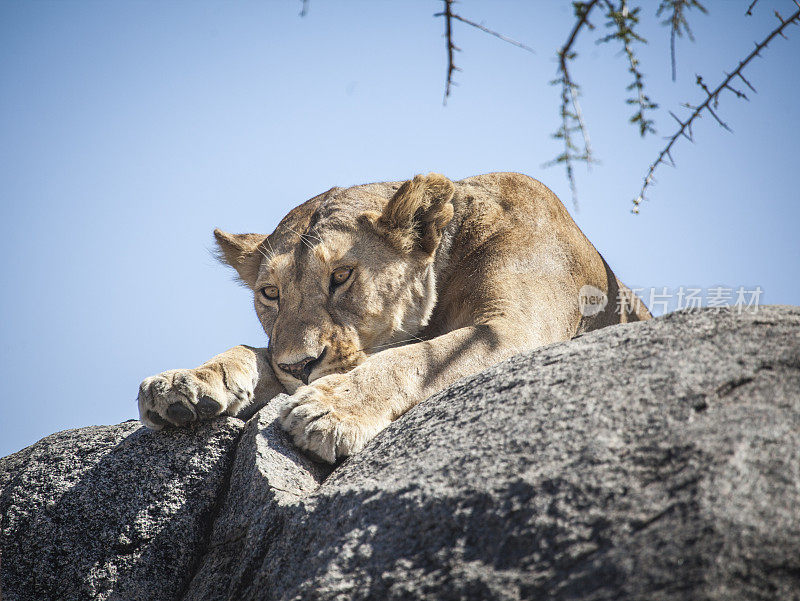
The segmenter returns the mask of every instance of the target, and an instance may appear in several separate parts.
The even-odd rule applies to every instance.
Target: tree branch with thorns
[[[434,17],[444,17],[445,25],[445,34],[447,57],[447,72],[444,99],[442,103],[446,104],[447,100],[451,93],[451,88],[457,84],[453,79],[454,73],[462,70],[454,63],[454,54],[461,50],[453,43],[453,21],[456,20],[470,26],[510,44],[534,54],[536,53],[532,48],[520,42],[491,29],[483,25],[463,17],[451,10],[455,0],[442,0],[444,7],[444,11],[434,14]]]
[[[561,126],[551,137],[564,141],[564,151],[550,162],[546,163],[543,167],[564,164],[574,207],[578,209],[578,196],[574,173],[574,163],[579,160],[589,165],[595,161],[587,128],[583,116],[579,101],[580,88],[570,76],[569,62],[577,57],[577,53],[573,50],[573,46],[580,32],[585,28],[595,29],[589,20],[589,15],[600,0],[573,2],[576,22],[567,40],[557,53],[558,65],[557,77],[549,83],[561,86],[561,97],[560,110]],[[572,135],[579,132],[583,142],[582,148],[576,145]]]
[[[644,75],[641,71],[634,44],[647,42],[636,31],[640,18],[640,7],[630,7],[630,0],[582,0],[572,0],[575,22],[565,43],[557,52],[557,77],[549,83],[561,86],[559,114],[561,125],[552,136],[563,141],[563,151],[545,166],[564,164],[574,206],[578,208],[575,175],[575,164],[581,161],[589,165],[595,161],[588,132],[579,101],[580,87],[570,74],[570,64],[577,56],[574,46],[580,33],[585,30],[594,31],[594,26],[588,19],[601,7],[610,33],[597,40],[598,44],[616,42],[621,44],[633,80],[625,89],[632,94],[625,102],[636,108],[629,121],[638,128],[641,137],[655,133],[654,121],[650,115],[659,107],[645,92]],[[734,87],[733,82],[739,80],[751,91],[756,92],[742,71],[777,36],[786,37],[784,32],[790,24],[800,24],[800,1],[792,0],[799,9],[786,19],[775,10],[779,23],[738,65],[713,91],[700,75],[696,75],[696,82],[706,96],[699,105],[682,104],[693,112],[684,122],[671,111],[667,111],[679,124],[679,130],[667,139],[666,144],[648,170],[639,193],[633,201],[633,212],[637,214],[647,191],[655,182],[654,174],[658,167],[667,161],[674,166],[672,151],[678,139],[683,136],[693,141],[692,124],[706,112],[712,116],[720,126],[729,131],[730,127],[717,115],[720,95],[727,90],[739,98],[748,99],[744,92]],[[676,80],[676,39],[685,36],[694,42],[694,37],[688,23],[687,13],[693,9],[705,14],[707,10],[699,0],[661,0],[656,10],[656,16],[668,15],[660,24],[670,27],[670,52],[672,80]],[[462,70],[454,64],[454,53],[461,50],[453,44],[453,23],[458,21],[530,52],[533,48],[453,12],[454,0],[442,0],[445,9],[434,16],[444,18],[447,55],[447,72],[444,103],[451,94],[454,72]],[[744,14],[750,17],[758,0],[752,0]],[[576,134],[580,134],[580,142],[575,141]]]
[[[756,90],[744,76],[742,72],[747,65],[765,49],[772,40],[779,35],[785,38],[784,30],[791,24],[800,25],[800,3],[794,0],[799,8],[789,18],[785,19],[776,11],[776,16],[781,23],[767,35],[761,42],[757,42],[753,51],[745,57],[731,73],[727,73],[722,82],[712,91],[705,83],[700,75],[696,75],[696,82],[706,95],[702,103],[696,106],[685,104],[692,112],[686,121],[681,121],[675,114],[670,111],[671,116],[680,124],[678,130],[669,138],[667,143],[649,168],[638,196],[633,201],[633,212],[638,213],[641,202],[645,199],[645,193],[654,182],[654,174],[658,167],[668,159],[670,165],[676,166],[670,151],[681,136],[693,142],[692,125],[706,110],[726,131],[731,131],[730,127],[716,114],[715,110],[718,106],[721,93],[726,90],[730,91],[738,98],[748,99],[745,93],[733,87],[732,82],[738,78],[743,83],[755,94]]]

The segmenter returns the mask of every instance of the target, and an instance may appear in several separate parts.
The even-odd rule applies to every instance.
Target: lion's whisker
[[[399,326],[398,325],[398,329],[403,332],[410,336],[415,340],[420,342],[424,342],[424,340],[416,336],[410,332]]]
[[[295,230],[289,226],[287,226],[288,229],[297,236],[298,236],[301,241],[302,242],[311,250],[313,250],[313,248],[309,242],[304,238],[304,235],[299,233]]]
[[[312,239],[316,240],[320,243],[324,242],[321,237],[317,234],[314,234],[310,231],[305,234],[304,235]]]
[[[414,341],[424,342],[422,339],[415,337],[388,343],[387,343],[370,347],[365,347],[357,350],[352,353],[353,354],[360,352],[369,352],[378,350],[382,350],[402,345],[403,344]]]
[[[268,236],[265,239],[265,240],[269,246],[271,255],[271,257],[274,257],[276,253],[275,252],[274,248],[272,246]]]
[[[260,247],[256,248],[260,254],[268,261],[271,261],[274,255],[266,253],[265,250]]]

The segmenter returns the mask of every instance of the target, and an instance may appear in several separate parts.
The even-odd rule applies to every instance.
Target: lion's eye
[[[349,267],[342,267],[333,271],[331,278],[331,286],[332,288],[340,285],[346,282],[349,278],[352,273],[353,268]]]
[[[279,296],[279,291],[277,287],[272,285],[263,287],[260,291],[263,297],[269,300],[277,300]]]

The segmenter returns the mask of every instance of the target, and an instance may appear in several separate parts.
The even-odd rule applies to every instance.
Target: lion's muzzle
[[[309,381],[310,374],[323,360],[327,352],[326,346],[317,357],[306,357],[300,361],[289,364],[285,363],[278,363],[278,367],[285,372],[307,385]]]

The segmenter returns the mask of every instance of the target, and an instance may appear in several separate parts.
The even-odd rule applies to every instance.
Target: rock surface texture
[[[95,426],[58,433],[0,461],[0,546],[2,601],[112,599],[129,601],[179,598],[186,586],[186,574],[193,572],[208,542],[208,522],[213,519],[226,485],[233,451],[243,423],[230,417],[192,429],[176,430],[165,434],[148,431],[133,420],[114,426]]]
[[[215,600],[298,599],[470,599],[657,600],[800,599],[800,307],[762,307],[755,315],[727,310],[674,313],[651,321],[611,327],[517,357],[464,380],[419,405],[384,431],[360,454],[331,469],[299,454],[276,424],[273,403],[245,423],[230,417],[185,431],[150,433],[133,422],[61,432],[0,461],[0,583],[3,601],[95,599]]]

